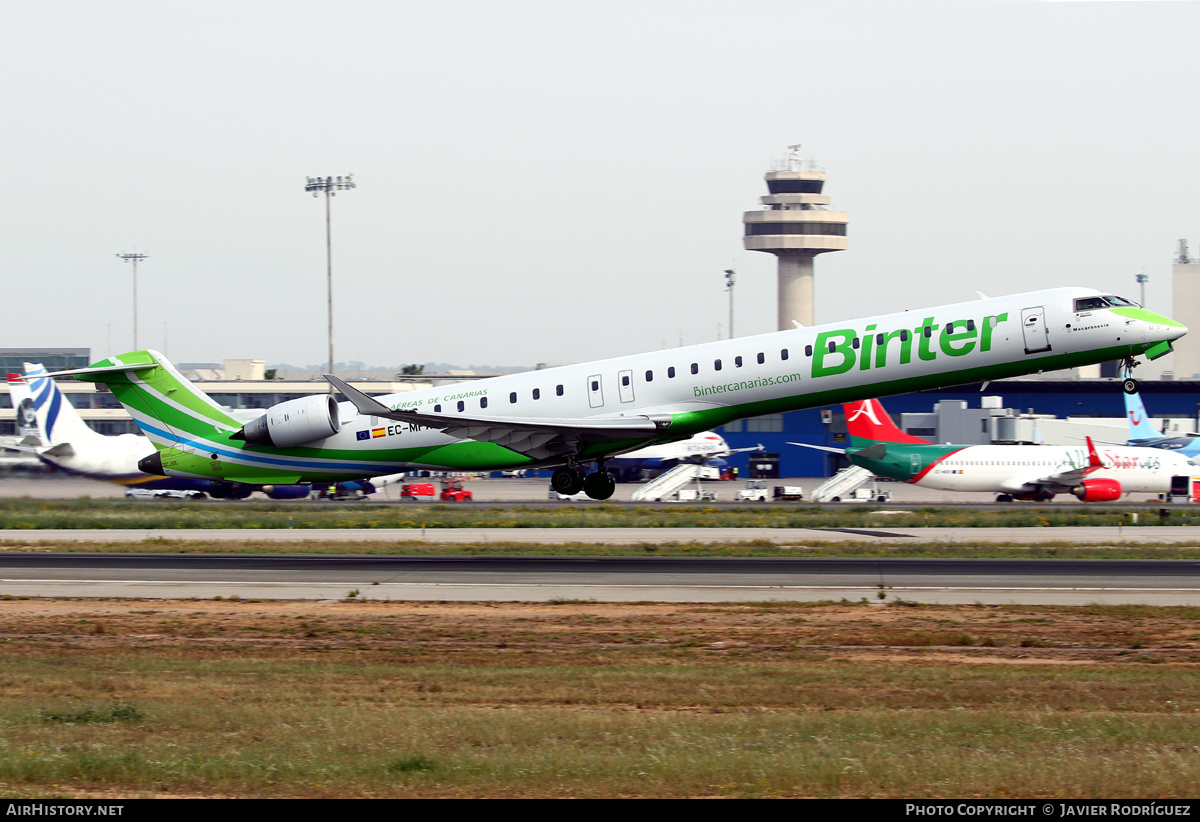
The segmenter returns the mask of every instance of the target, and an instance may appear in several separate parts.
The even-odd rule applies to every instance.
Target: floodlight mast
[[[146,259],[148,255],[137,253],[118,253],[117,256],[128,263],[132,263],[133,328],[133,350],[138,350],[137,335],[138,328],[137,305],[137,266],[139,261]]]
[[[336,195],[336,191],[353,189],[357,186],[353,181],[353,173],[342,177],[308,177],[305,189],[316,197],[324,191],[326,206],[327,259],[329,353],[328,372],[332,376],[335,372],[333,310],[331,218],[330,198]],[[334,389],[331,383],[330,392],[333,393]]]
[[[733,269],[726,269],[724,273],[726,280],[726,288],[729,294],[729,338],[733,339],[735,335],[734,332],[734,288],[736,281],[736,271]]]

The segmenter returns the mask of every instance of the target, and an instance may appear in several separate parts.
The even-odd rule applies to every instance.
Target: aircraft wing
[[[362,414],[400,421],[439,430],[451,436],[494,443],[535,459],[547,459],[577,452],[584,443],[597,440],[614,440],[648,438],[664,431],[671,425],[672,419],[669,415],[647,415],[600,418],[526,418],[439,414],[421,411],[391,409],[335,376],[325,375],[326,379],[340,391]]]
[[[764,450],[764,446],[760,443],[755,446],[731,449],[720,456],[728,456],[739,453],[748,452],[759,452]]]
[[[812,449],[841,454],[845,454],[847,449],[827,446],[822,446],[804,443],[792,442],[787,442],[789,444]]]
[[[1071,487],[1079,484],[1089,474],[1104,467],[1095,449],[1093,441],[1090,437],[1086,437],[1088,452],[1088,464],[1078,468],[1046,474],[1035,474],[1011,477],[1000,484],[1004,489],[1010,491],[1018,491],[1046,486],[1056,486]]]

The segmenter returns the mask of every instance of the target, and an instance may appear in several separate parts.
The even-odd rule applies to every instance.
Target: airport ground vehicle
[[[754,501],[765,502],[769,499],[770,493],[768,490],[766,480],[748,480],[744,489],[738,490],[735,495],[735,501]]]
[[[434,484],[430,483],[413,483],[402,485],[401,489],[400,498],[412,501],[416,501],[423,498],[433,499],[438,495]]]
[[[464,488],[461,480],[455,479],[447,479],[442,481],[442,488],[440,496],[440,501],[468,502],[473,501],[473,496],[472,492]]]
[[[773,500],[798,501],[803,499],[803,488],[799,486],[774,486],[773,491]]]
[[[172,499],[189,500],[204,499],[206,495],[202,492],[171,489],[126,488],[124,494],[127,499]]]
[[[862,487],[854,490],[844,497],[840,498],[834,497],[831,501],[837,502],[841,501],[848,502],[875,502],[880,503],[889,502],[891,498],[891,492],[868,487]]]

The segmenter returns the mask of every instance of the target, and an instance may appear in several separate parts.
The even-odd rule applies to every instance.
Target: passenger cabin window
[[[485,396],[480,399],[480,407],[482,408],[486,408],[488,404],[488,398]]]
[[[622,386],[627,387],[630,385],[630,377],[627,375],[622,375],[621,380]]]
[[[698,374],[698,363],[691,363],[690,370],[693,375]]]
[[[765,354],[761,352],[757,354],[757,360],[758,364],[765,364]]]
[[[722,360],[717,358],[714,362],[714,371],[718,371],[722,370]]]
[[[435,404],[434,408],[434,412],[437,413],[441,413],[442,408],[440,404]]]
[[[535,401],[540,399],[540,388],[536,388],[532,390],[532,397]]]
[[[781,360],[787,360],[789,356],[788,348],[787,350],[786,348],[781,350]]]
[[[743,367],[743,359],[740,355],[735,357],[735,366],[739,368]]]
[[[672,367],[668,367],[667,373],[668,377],[673,379],[676,375],[676,371],[674,366],[670,366]]]
[[[556,386],[556,396],[563,396],[564,391],[564,387],[561,383]]]
[[[857,336],[852,339],[852,349],[858,350],[860,346],[860,340]]]
[[[515,392],[511,392],[510,395],[510,403],[516,403],[517,401],[517,393]]]
[[[458,401],[457,404],[457,410],[462,413],[465,409],[465,402],[463,401]]]
[[[804,350],[806,357],[811,357],[813,354],[813,345],[806,345]]]
[[[645,378],[646,382],[653,382],[653,373],[650,369],[645,372]]]

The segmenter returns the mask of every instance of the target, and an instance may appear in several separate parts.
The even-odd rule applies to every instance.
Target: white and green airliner
[[[156,351],[140,350],[109,358],[83,369],[58,373],[107,385],[158,450],[138,463],[145,473],[259,484],[330,482],[421,469],[478,471],[558,466],[551,483],[558,492],[607,499],[615,485],[604,465],[609,458],[654,444],[677,441],[741,418],[1117,360],[1130,372],[1136,356],[1161,357],[1187,328],[1121,297],[1086,288],[1055,288],[585,363],[373,398],[339,378],[326,377],[349,402],[321,394],[277,404],[251,423],[242,424],[184,378]],[[581,466],[595,462],[598,469],[584,476]]]

